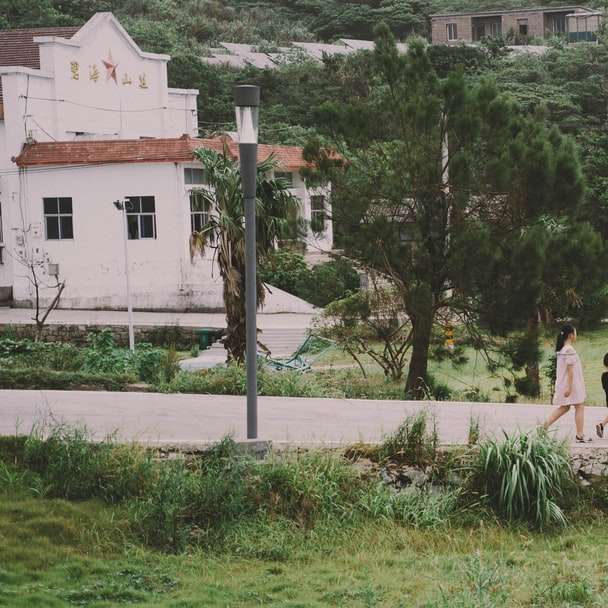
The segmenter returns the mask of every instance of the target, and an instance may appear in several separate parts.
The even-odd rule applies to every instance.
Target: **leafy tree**
[[[223,281],[223,297],[226,310],[227,330],[224,344],[230,360],[243,362],[245,354],[246,335],[245,316],[245,235],[244,212],[240,175],[237,164],[225,153],[220,154],[203,148],[195,152],[206,172],[207,187],[199,191],[202,203],[209,213],[209,220],[200,232],[193,233],[190,240],[191,255],[212,249]],[[300,204],[290,193],[284,181],[271,179],[267,177],[274,167],[274,160],[268,159],[258,165],[256,213],[257,260],[262,261],[274,250],[275,244],[288,228],[288,218],[293,216],[292,210]],[[257,276],[257,294],[258,306],[262,306],[265,298],[263,281]]]
[[[493,285],[500,294],[510,293],[511,306],[499,309],[511,322],[526,321],[536,310],[542,294],[541,285],[547,242],[536,237],[541,218],[562,216],[574,210],[583,196],[582,177],[573,143],[554,129],[546,128],[541,116],[525,115],[488,80],[471,85],[458,70],[442,81],[432,67],[425,45],[419,41],[412,42],[407,56],[399,56],[392,36],[385,26],[380,28],[375,55],[382,86],[375,94],[383,94],[395,139],[389,142],[374,142],[350,165],[340,200],[349,202],[348,212],[352,219],[346,244],[358,257],[385,273],[397,285],[413,327],[412,352],[405,392],[420,398],[428,375],[428,357],[433,323],[438,314],[448,311],[466,318],[478,318],[483,313],[494,322],[500,317],[497,311],[487,314]]]

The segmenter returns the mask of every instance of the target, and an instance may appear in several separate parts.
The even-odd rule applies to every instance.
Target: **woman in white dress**
[[[581,361],[574,347],[577,337],[576,329],[570,325],[564,325],[558,336],[556,346],[556,358],[557,358],[555,387],[553,403],[557,407],[544,423],[544,429],[548,428],[563,415],[568,412],[572,405],[575,409],[576,443],[587,443],[592,440],[584,437],[584,403],[586,399],[586,392]]]

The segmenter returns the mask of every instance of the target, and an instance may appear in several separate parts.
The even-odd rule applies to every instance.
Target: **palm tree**
[[[202,255],[209,249],[214,250],[214,260],[218,265],[223,282],[223,298],[226,311],[227,330],[224,342],[229,361],[244,362],[246,339],[245,318],[245,224],[240,175],[238,165],[228,156],[226,148],[222,154],[206,149],[199,149],[194,153],[204,166],[206,186],[198,191],[198,203],[205,212],[205,222],[198,231],[193,232],[190,239],[190,249],[192,258],[197,252]],[[294,218],[298,216],[299,201],[289,192],[287,182],[282,179],[272,179],[268,177],[277,164],[272,157],[257,165],[256,234],[258,261],[262,261],[276,246],[280,240],[294,231]],[[258,307],[264,305],[265,291],[263,283],[257,279],[257,297]]]

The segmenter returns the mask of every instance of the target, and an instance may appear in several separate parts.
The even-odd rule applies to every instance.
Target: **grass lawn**
[[[481,355],[472,349],[465,349],[469,361],[461,367],[455,368],[449,361],[429,363],[431,374],[440,382],[447,385],[451,390],[461,392],[476,387],[489,396],[491,401],[505,402],[505,392],[502,374],[493,375],[489,372]],[[605,405],[605,398],[600,379],[603,371],[603,358],[608,349],[608,328],[604,328],[580,333],[576,346],[583,362],[589,405]],[[337,366],[352,365],[353,361],[350,356],[336,349],[332,349],[318,362],[318,366]],[[543,340],[543,360],[540,367],[545,365],[553,353],[554,345],[554,337],[548,337]],[[364,364],[372,381],[378,376],[383,379],[381,370],[371,359],[363,357]],[[543,376],[543,395],[539,401],[545,403],[549,403],[550,395],[548,382]],[[520,401],[530,401],[529,398],[520,397]]]
[[[129,605],[170,608],[277,606],[295,608],[328,606],[373,607],[479,608],[532,606],[543,607],[605,606],[608,581],[608,519],[602,515],[589,515],[565,531],[542,535],[523,528],[505,528],[485,521],[465,527],[423,532],[387,523],[347,532],[342,539],[312,538],[314,549],[294,546],[290,554],[279,562],[191,552],[183,555],[164,555],[141,547],[130,535],[120,510],[92,502],[71,503],[56,500],[3,496],[0,501],[0,607],[104,607]]]

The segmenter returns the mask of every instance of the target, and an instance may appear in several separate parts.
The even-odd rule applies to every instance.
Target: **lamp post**
[[[256,218],[255,214],[256,194],[258,127],[258,117],[260,98],[260,88],[252,85],[241,85],[234,88],[236,120],[239,143],[240,170],[245,218],[245,261],[246,265],[245,280],[246,314],[246,360],[247,382],[247,439],[257,439],[257,318],[256,257]]]
[[[113,203],[117,210],[123,211],[122,212],[123,235],[125,272],[126,282],[127,302],[129,333],[129,347],[131,351],[134,351],[134,331],[130,284],[130,280],[128,256],[128,234],[126,208],[129,201],[120,201],[118,200]]]

